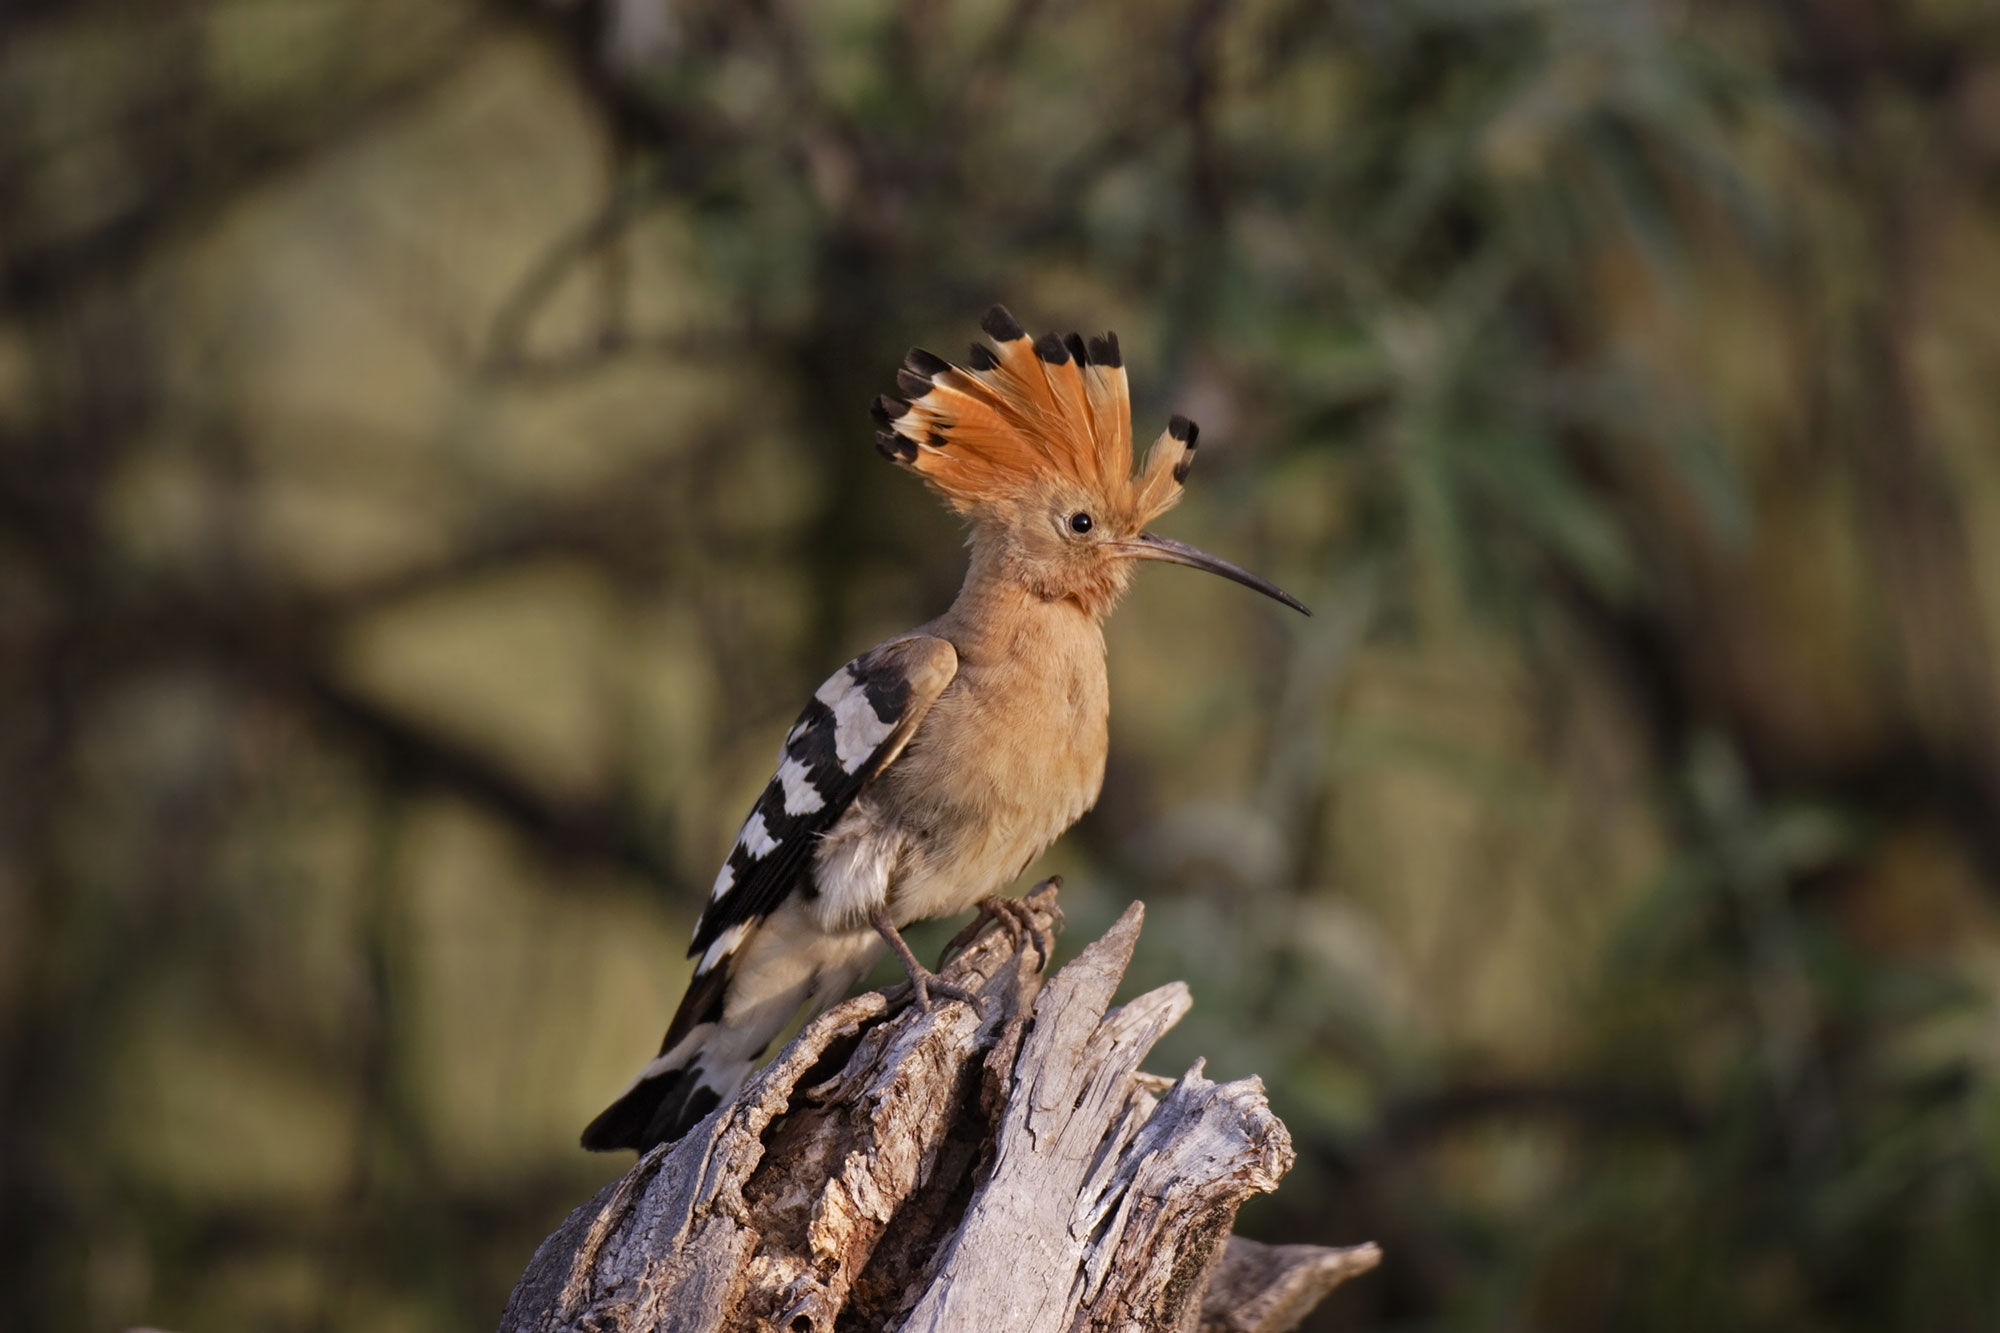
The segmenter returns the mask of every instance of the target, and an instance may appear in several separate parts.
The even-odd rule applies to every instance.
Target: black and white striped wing
[[[949,641],[917,634],[881,644],[839,670],[821,686],[785,739],[776,773],[756,803],[712,889],[688,953],[702,956],[696,977],[708,974],[732,952],[752,928],[802,884],[820,836],[832,828],[867,784],[900,753],[929,709],[957,672],[957,655]]]

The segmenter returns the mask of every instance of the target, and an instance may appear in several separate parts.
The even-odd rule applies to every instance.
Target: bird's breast
[[[1032,860],[1094,804],[1101,787],[1107,750],[1108,696],[1102,641],[1093,634],[1076,650],[1031,651],[987,661],[962,659],[959,674],[939,699],[903,757],[885,776],[882,795],[903,831],[907,850],[891,892],[893,912],[908,921],[957,912],[1018,877]]]

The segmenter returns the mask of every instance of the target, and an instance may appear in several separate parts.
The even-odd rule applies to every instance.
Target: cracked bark
[[[1251,1194],[1273,1190],[1294,1159],[1289,1137],[1254,1078],[1216,1085],[1196,1066],[1174,1082],[1139,1072],[1140,1061],[1191,1004],[1185,985],[1175,982],[1113,1009],[1109,1002],[1131,958],[1144,912],[1135,902],[1108,932],[1046,982],[1003,931],[990,929],[945,968],[945,978],[982,996],[982,1009],[947,1001],[923,1015],[894,992],[859,995],[817,1017],[733,1099],[675,1145],[655,1150],[572,1214],[537,1250],[503,1315],[501,1333],[819,1331],[1198,1330],[1267,1333],[1293,1328],[1332,1287],[1378,1262],[1376,1247],[1265,1246],[1228,1235],[1238,1206]],[[1050,930],[1060,921],[1047,885],[1028,900]]]

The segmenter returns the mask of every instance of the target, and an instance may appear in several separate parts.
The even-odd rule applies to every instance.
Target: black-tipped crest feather
[[[911,348],[896,380],[908,403],[890,396],[877,401],[876,422],[903,444],[877,441],[884,455],[918,473],[960,513],[977,513],[1065,478],[1102,496],[1104,505],[1128,509],[1142,522],[1172,506],[1185,471],[1181,454],[1192,449],[1193,423],[1179,416],[1169,428],[1168,450],[1149,456],[1150,468],[1134,473],[1129,388],[1117,334],[1044,333],[1032,338],[1004,306],[994,306],[980,322],[994,345],[974,344],[962,370],[921,348]]]
[[[906,353],[905,366],[928,381],[951,369],[950,365],[942,358],[922,348],[913,347]]]
[[[996,304],[990,308],[982,318],[981,327],[989,336],[1002,343],[1010,342],[1027,337],[1025,330],[1005,306]]]

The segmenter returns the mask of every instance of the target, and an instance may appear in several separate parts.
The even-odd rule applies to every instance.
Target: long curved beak
[[[1312,614],[1305,605],[1272,583],[1234,564],[1186,543],[1143,531],[1135,540],[1117,542],[1113,549],[1130,558],[1167,561],[1207,571],[1255,590],[1305,615]]]

